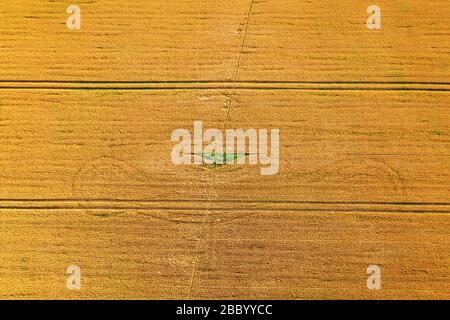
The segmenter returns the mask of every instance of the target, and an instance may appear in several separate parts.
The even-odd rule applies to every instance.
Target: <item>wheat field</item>
[[[218,0],[132,1],[96,0],[52,1],[15,0],[0,3],[0,295],[4,299],[450,299],[450,79],[450,2],[408,0],[384,1]],[[273,176],[261,176],[259,166],[243,164],[217,166],[199,165],[173,165],[171,133],[178,128],[192,129],[195,120],[201,120],[205,128],[278,128],[280,132],[279,173]],[[368,30],[366,8],[375,2],[382,9],[382,30]],[[81,29],[68,30],[66,8],[73,3],[81,8]],[[367,267],[380,265],[382,286],[378,291],[367,289]],[[81,267],[81,289],[71,291],[67,286],[67,269],[71,264]]]

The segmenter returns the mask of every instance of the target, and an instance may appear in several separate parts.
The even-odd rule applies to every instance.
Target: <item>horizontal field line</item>
[[[234,87],[222,87],[218,88],[204,87],[188,87],[180,88],[176,87],[154,88],[90,88],[68,87],[57,87],[53,88],[35,87],[18,87],[8,88],[0,87],[0,90],[77,90],[92,91],[99,90],[108,91],[106,90],[115,91],[146,91],[169,90],[241,90],[276,91],[274,90],[285,91],[291,90],[300,91],[409,91],[432,92],[450,92],[450,89],[437,89],[415,88],[402,89],[388,88],[280,88],[272,87],[258,88],[242,87],[238,88]]]
[[[362,208],[354,209],[340,209],[338,208],[334,209],[312,208],[266,208],[262,207],[254,208],[235,208],[219,207],[215,208],[207,207],[131,207],[133,206],[125,207],[103,206],[96,207],[80,206],[79,207],[73,206],[0,206],[0,210],[124,210],[147,211],[153,210],[170,211],[210,211],[239,212],[301,212],[333,213],[396,213],[403,214],[401,213],[424,214],[450,214],[450,210],[417,210],[409,209],[411,210],[389,209],[366,209]]]
[[[304,212],[329,213],[401,213],[434,214],[450,214],[450,208],[446,207],[434,208],[428,208],[420,209],[412,207],[411,208],[386,206],[387,207],[376,206],[372,207],[368,206],[364,206],[330,207],[330,205],[323,207],[319,206],[315,207],[300,207],[296,206],[292,207],[286,206],[260,206],[256,207],[250,206],[235,207],[221,206],[212,206],[208,205],[202,206],[190,206],[186,204],[174,206],[166,205],[135,205],[121,205],[107,204],[103,203],[98,205],[88,204],[82,205],[81,203],[75,204],[55,204],[31,205],[27,203],[5,205],[0,203],[0,211],[7,210],[120,210],[143,211],[152,211],[156,210],[165,211],[187,211],[191,212],[200,211],[219,212],[217,211],[232,212]]]
[[[218,84],[227,83],[240,84],[238,83],[257,84],[266,84],[270,83],[277,84],[392,84],[433,85],[445,85],[450,86],[450,82],[417,81],[282,81],[260,80],[247,80],[243,81],[237,80],[238,81],[230,80],[162,80],[146,81],[122,80],[120,81],[108,80],[34,80],[0,80],[0,83],[48,83],[71,84],[181,84],[214,83]]]
[[[10,198],[0,198],[0,202],[61,202],[113,202],[136,203],[181,203],[185,202],[189,203],[236,203],[257,204],[261,203],[266,204],[311,204],[334,205],[384,205],[407,206],[450,206],[450,202],[407,202],[373,201],[326,201],[304,200],[254,200],[232,199],[217,200],[189,199],[136,199],[114,198],[16,198],[18,199]]]
[[[266,81],[155,81],[151,82],[105,81],[26,81],[0,81],[0,89],[5,90],[300,90],[307,91],[311,90],[342,91],[353,90],[370,91],[433,91],[446,92],[450,91],[450,83],[442,82],[332,82],[300,82]]]

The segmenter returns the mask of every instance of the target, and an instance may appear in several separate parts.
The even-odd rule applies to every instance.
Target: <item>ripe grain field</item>
[[[0,299],[47,299],[232,299],[450,299],[450,104],[450,2],[446,0],[424,1],[411,0],[375,1],[382,11],[382,30],[368,30],[366,9],[373,1],[217,0],[136,1],[129,3],[111,0],[75,0],[81,11],[81,30],[69,30],[66,25],[68,2],[19,0],[0,3]],[[204,128],[280,128],[279,174],[262,177],[259,166],[245,164],[216,166],[174,165],[171,160],[172,132],[178,128],[192,129],[195,120],[202,120]],[[368,290],[366,273],[369,265],[381,266],[382,289]],[[81,267],[81,290],[68,290],[66,268],[71,265]]]

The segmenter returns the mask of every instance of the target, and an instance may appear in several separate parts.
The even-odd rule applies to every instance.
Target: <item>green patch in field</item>
[[[443,132],[438,130],[434,130],[430,133],[433,135],[440,136],[442,136],[447,135]]]
[[[113,214],[107,213],[101,213],[97,214],[94,214],[94,216],[104,218],[108,218],[113,216]]]
[[[215,166],[220,166],[230,164],[236,164],[238,159],[250,155],[247,153],[217,153],[213,151],[214,152],[208,153],[196,153],[193,155],[209,160],[210,164],[214,165]]]

